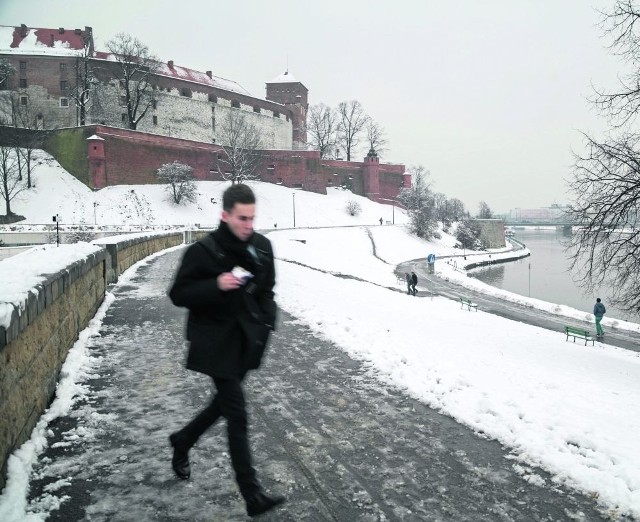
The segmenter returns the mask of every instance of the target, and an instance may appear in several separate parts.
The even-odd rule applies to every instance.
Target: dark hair
[[[597,302],[601,302],[601,299],[599,298],[596,299]]]
[[[255,196],[251,188],[244,184],[233,184],[231,187],[227,188],[223,194],[223,210],[229,212],[231,211],[236,203],[245,204],[255,204],[256,201]]]

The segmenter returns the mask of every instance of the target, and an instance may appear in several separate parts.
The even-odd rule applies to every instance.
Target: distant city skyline
[[[45,5],[35,0],[5,0],[0,7],[0,24],[38,27],[93,28],[97,49],[104,50],[106,42],[120,32],[131,33],[146,44],[161,59],[237,81],[255,97],[265,98],[265,84],[288,68],[309,90],[309,104],[324,103],[335,108],[340,101],[358,99],[367,113],[385,128],[389,145],[381,160],[423,166],[430,171],[434,190],[462,200],[473,215],[484,200],[494,212],[504,214],[515,208],[535,208],[570,202],[564,180],[570,176],[573,150],[582,149],[581,130],[601,135],[607,124],[587,102],[593,87],[614,87],[623,64],[609,54],[597,24],[601,17],[596,10],[612,7],[613,1],[568,0],[559,3],[548,0],[532,3],[464,0],[445,4],[432,0],[391,3],[360,0],[311,4],[282,0],[267,3],[251,0],[220,4],[200,0],[123,2],[118,0],[91,8],[77,0],[49,0]]]

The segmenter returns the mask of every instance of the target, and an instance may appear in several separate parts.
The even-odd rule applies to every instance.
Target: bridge
[[[509,227],[520,226],[542,226],[571,227],[575,225],[575,223],[565,218],[556,220],[550,219],[515,219],[505,218],[504,221],[505,226],[511,226]]]

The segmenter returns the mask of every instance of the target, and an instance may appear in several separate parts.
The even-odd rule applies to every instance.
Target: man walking
[[[263,513],[284,502],[284,497],[267,495],[260,486],[253,466],[247,433],[247,415],[242,382],[248,370],[258,368],[270,333],[275,328],[276,306],[274,298],[275,273],[272,248],[269,240],[253,230],[255,211],[255,195],[247,185],[234,184],[223,193],[223,209],[219,228],[187,249],[169,294],[174,305],[188,308],[187,339],[190,343],[186,365],[188,369],[206,374],[212,377],[217,392],[209,405],[184,427],[169,437],[174,450],[171,466],[178,477],[185,480],[190,477],[189,450],[204,432],[222,416],[226,419],[230,455],[237,483],[245,501],[248,515],[253,516]]]
[[[411,292],[413,296],[417,296],[417,291],[416,286],[418,282],[418,279],[416,274],[412,270],[411,275]]]
[[[595,317],[596,331],[596,337],[603,337],[604,331],[601,325],[602,316],[606,313],[606,309],[600,298],[597,298],[594,306],[593,313]]]

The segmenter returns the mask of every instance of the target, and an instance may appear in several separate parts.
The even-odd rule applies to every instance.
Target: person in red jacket
[[[170,435],[170,442],[174,450],[171,466],[178,477],[187,480],[191,472],[188,452],[202,434],[221,417],[226,418],[230,455],[236,479],[250,517],[261,514],[284,502],[284,497],[267,495],[258,482],[252,460],[247,433],[247,416],[242,381],[248,371],[259,367],[271,330],[275,328],[276,308],[274,298],[275,272],[273,254],[270,240],[253,230],[255,211],[255,195],[249,187],[243,184],[234,184],[224,192],[221,220],[218,229],[188,248],[177,272],[169,294],[174,305],[188,308],[187,335],[189,347],[186,365],[188,369],[212,376],[216,391],[211,403],[182,429]]]

